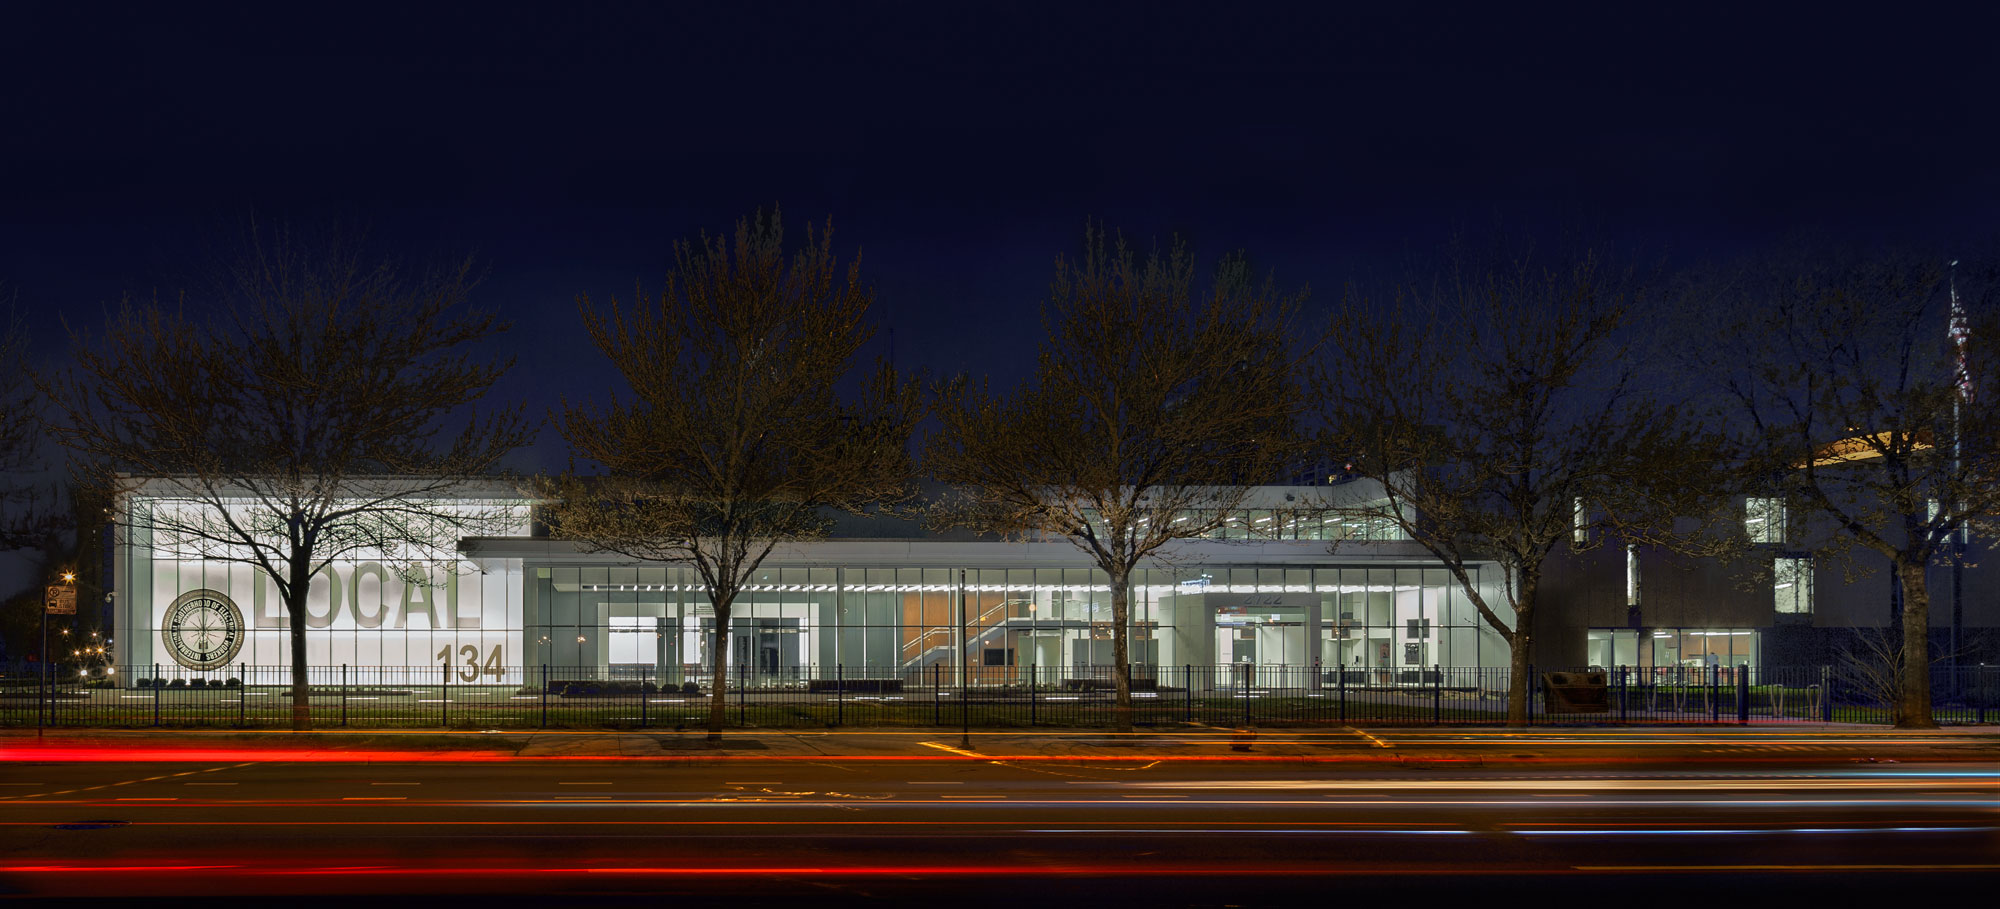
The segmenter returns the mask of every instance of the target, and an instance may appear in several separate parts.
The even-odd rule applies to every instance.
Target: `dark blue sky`
[[[511,317],[520,368],[497,393],[546,407],[557,393],[600,395],[612,378],[575,324],[574,295],[628,292],[635,279],[657,286],[671,244],[776,200],[793,219],[834,217],[842,249],[860,248],[903,364],[1016,378],[1030,361],[1051,264],[1092,216],[1142,238],[1186,234],[1206,256],[1239,247],[1326,306],[1346,281],[1392,274],[1460,228],[1503,220],[1531,231],[1562,229],[1681,259],[1741,254],[1802,229],[1955,248],[1990,238],[2000,199],[1991,57],[2000,21],[1897,4],[1867,15],[1802,7],[1793,11],[1588,9],[1303,5],[591,4],[113,6],[11,3],[0,14],[0,276],[43,339],[59,342],[55,312],[88,323],[119,297],[189,286],[247,218],[364,225],[379,248],[419,261],[472,251],[490,268],[478,301]],[[540,456],[559,465],[552,435]]]

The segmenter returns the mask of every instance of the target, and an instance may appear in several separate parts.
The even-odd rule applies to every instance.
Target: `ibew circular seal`
[[[224,593],[208,589],[199,589],[182,594],[174,600],[165,613],[161,631],[164,647],[178,664],[192,670],[210,670],[226,666],[241,650],[244,639],[244,619],[240,608]]]

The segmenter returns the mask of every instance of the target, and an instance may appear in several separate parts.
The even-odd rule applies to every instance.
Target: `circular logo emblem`
[[[211,670],[225,666],[240,652],[244,638],[242,611],[228,596],[218,591],[201,589],[182,594],[168,607],[162,627],[162,640],[167,651],[180,665],[193,670]]]

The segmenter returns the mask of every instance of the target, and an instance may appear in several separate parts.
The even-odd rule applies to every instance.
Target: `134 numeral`
[[[456,649],[463,662],[456,674],[460,680],[468,682],[477,681],[482,674],[489,675],[497,679],[504,675],[502,659],[503,645],[497,644],[490,649],[482,665],[479,650],[475,645],[465,645]],[[453,666],[453,648],[448,645],[440,649],[436,657],[445,667]]]

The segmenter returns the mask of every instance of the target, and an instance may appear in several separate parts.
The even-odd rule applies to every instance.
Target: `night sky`
[[[1805,7],[1777,12],[1612,9],[1564,14],[1434,7],[1315,5],[593,4],[114,6],[11,3],[0,14],[0,279],[53,359],[61,355],[60,313],[86,327],[121,296],[171,295],[193,284],[248,219],[364,227],[376,248],[418,263],[472,252],[489,270],[476,301],[511,318],[518,369],[494,395],[545,410],[559,393],[601,397],[612,377],[576,324],[574,298],[658,285],[672,243],[777,201],[792,220],[834,218],[841,250],[859,247],[899,364],[1017,379],[1030,363],[1053,258],[1076,247],[1085,218],[1097,218],[1143,241],[1182,234],[1206,257],[1239,247],[1325,308],[1348,280],[1380,281],[1459,231],[1503,221],[1517,230],[1575,233],[1681,261],[1746,254],[1800,231],[1935,246],[1943,256],[1991,238],[2000,192],[1994,106],[1996,21],[1896,5],[1890,20]],[[548,432],[521,467],[560,467],[561,442]]]

